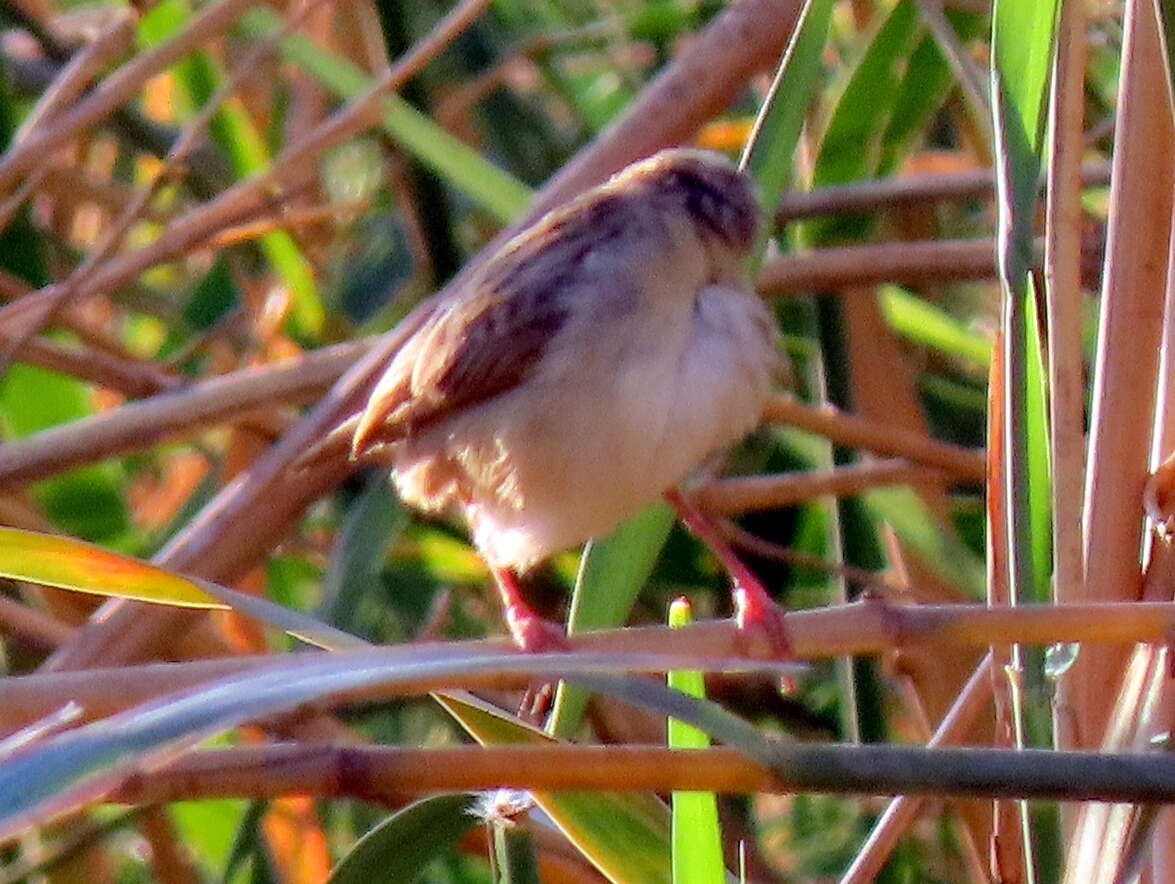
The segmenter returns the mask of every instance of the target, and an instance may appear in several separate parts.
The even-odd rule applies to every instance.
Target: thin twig
[[[981,452],[938,441],[922,434],[842,412],[831,406],[816,406],[803,403],[790,395],[776,395],[770,399],[764,411],[764,420],[783,423],[820,435],[841,446],[864,449],[875,453],[902,457],[908,460],[943,469],[962,477],[981,482],[985,479],[985,454]]]
[[[753,510],[786,507],[821,496],[852,496],[880,486],[916,483],[929,480],[943,481],[942,471],[901,460],[884,460],[835,467],[829,469],[770,475],[720,479],[707,482],[692,493],[701,508],[711,515],[731,515]]]
[[[87,463],[147,448],[182,431],[250,417],[259,409],[307,401],[327,390],[347,366],[372,347],[372,340],[360,340],[309,353],[300,358],[243,369],[226,376],[210,378],[177,391],[120,406],[119,408],[44,430],[38,434],[0,446],[0,486],[36,480]]]
[[[993,170],[982,168],[962,172],[901,175],[889,178],[863,180],[840,185],[828,185],[808,191],[789,191],[782,199],[776,210],[776,222],[781,223],[801,218],[888,209],[939,201],[960,201],[992,198],[994,194]],[[1104,162],[1091,162],[1081,166],[1081,183],[1086,186],[1105,186],[1110,180],[1110,165]]]

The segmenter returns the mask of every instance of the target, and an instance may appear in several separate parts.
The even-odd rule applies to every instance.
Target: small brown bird
[[[457,509],[465,517],[477,548],[494,570],[512,632],[522,647],[537,648],[560,642],[562,633],[529,610],[514,578],[551,554],[607,532],[664,494],[732,573],[740,622],[764,628],[778,651],[787,649],[782,613],[709,522],[682,497],[676,486],[709,455],[741,438],[758,423],[777,361],[775,324],[746,279],[744,263],[755,241],[760,213],[748,179],[721,156],[701,150],[671,149],[629,167],[605,183],[551,213],[504,246],[455,297],[441,303],[399,350],[373,392],[352,439],[354,457],[377,449],[391,457],[397,491],[408,504],[427,510]]]

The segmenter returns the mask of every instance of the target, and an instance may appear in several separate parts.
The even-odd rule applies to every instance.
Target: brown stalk
[[[147,448],[184,431],[246,418],[254,428],[257,409],[269,410],[277,403],[289,404],[308,400],[328,389],[343,370],[370,347],[371,341],[361,340],[310,352],[299,358],[240,370],[228,375],[198,382],[178,391],[123,405],[116,409],[48,429],[30,437],[0,446],[0,487],[43,478],[83,464]]]
[[[773,771],[732,748],[686,749],[630,745],[549,745],[465,747],[432,749],[285,744],[194,752],[158,772],[130,775],[111,797],[126,803],[186,798],[265,797],[275,794],[306,794],[394,802],[407,792],[480,791],[508,787],[532,790],[699,791],[740,794],[815,792],[888,795],[903,792],[933,796],[1016,796],[1049,799],[1103,800],[1143,795],[1168,796],[1174,793],[1169,758],[1049,752],[1030,760],[1011,750],[902,747],[879,745],[817,745],[782,742],[771,748]],[[1015,771],[1015,776],[999,778],[1001,767]]]
[[[1086,642],[1098,644],[1164,643],[1175,629],[1175,603],[1130,603],[990,608],[984,605],[894,605],[877,598],[845,605],[788,612],[787,623],[795,660],[820,660],[849,655],[868,655],[915,647],[948,646],[982,648],[996,643],[1015,642],[1028,645],[1046,645],[1062,642]],[[72,698],[83,705],[87,716],[102,716],[142,701],[278,663],[292,674],[316,655],[271,654],[69,671],[45,672],[0,680],[0,727],[7,729],[42,717]],[[739,631],[732,621],[714,619],[682,629],[649,626],[594,632],[569,638],[570,650],[606,652],[658,652],[716,657],[761,659],[773,653],[764,637]],[[506,637],[448,644],[468,655],[517,650]],[[391,665],[416,652],[412,646],[393,646],[379,649]],[[424,678],[413,689],[419,693],[445,686]],[[483,684],[498,687],[508,682],[487,675]]]
[[[890,600],[909,599],[924,601],[920,596],[918,588],[909,584],[863,568],[842,564],[792,548],[784,547],[756,536],[729,520],[721,520],[718,524],[719,532],[735,547],[748,551],[759,557],[828,573],[863,588],[867,588]]]
[[[26,342],[16,357],[20,361],[72,376],[121,393],[130,397],[144,396],[175,388],[180,383],[178,379],[167,373],[155,363],[144,361],[131,362],[90,347],[69,347],[48,339],[34,338]],[[5,333],[0,330],[0,342],[6,340]]]
[[[149,371],[160,372],[158,365],[139,359],[125,349],[117,337],[94,325],[82,311],[68,308],[61,311],[57,319],[60,326],[75,333],[82,343],[91,345],[108,354],[127,363],[142,363]],[[1,311],[6,316],[11,316],[8,311],[22,315],[26,304],[30,305],[39,295],[19,278],[0,269],[0,300],[13,302]],[[4,349],[18,349],[18,343],[14,329],[9,337],[3,339],[2,344]],[[9,326],[4,329],[6,335],[15,326]]]
[[[1005,404],[1007,400],[1004,331],[1002,325],[996,336],[989,376],[988,399],[988,472],[986,509],[987,597],[990,606],[1010,609],[1013,602],[1009,573],[1008,464]],[[1021,881],[1025,879],[1026,845],[1016,802],[995,801],[992,813],[991,861],[993,877],[997,880]],[[1007,748],[1016,745],[1012,712],[1012,687],[1008,674],[1011,670],[1012,654],[1008,640],[992,642],[989,650],[992,660],[990,674],[995,714],[994,745]]]
[[[131,16],[125,13],[107,23],[106,28],[75,52],[44,91],[11,139],[14,146],[24,143],[39,129],[46,125],[48,121],[77,100],[94,76],[100,72],[103,66],[131,47],[134,36],[134,22]]]
[[[867,884],[875,879],[900,839],[916,819],[924,803],[922,798],[915,796],[901,796],[890,801],[850,867],[840,879],[840,884]],[[990,702],[992,681],[991,668],[992,657],[989,653],[979,664],[927,743],[928,748],[961,743]]]
[[[331,222],[337,222],[346,216],[356,214],[370,206],[370,201],[362,200],[345,204],[314,206],[291,210],[283,210],[276,216],[262,218],[220,231],[204,243],[202,247],[217,250],[259,238],[271,232],[279,230],[291,230]]]
[[[738,92],[750,76],[777,57],[800,8],[797,0],[747,0],[721,13],[641,94],[626,113],[547,185],[539,196],[543,206],[560,202],[640,155],[681,140]],[[156,559],[165,567],[197,569],[206,576],[225,580],[253,561],[281,536],[306,505],[342,478],[347,469],[329,463],[291,483],[286,470],[351,409],[355,409],[367,384],[413,326],[411,320],[343,377],[318,407],[251,468],[243,480],[224,490]],[[77,640],[55,655],[48,666],[58,669],[86,666],[96,660],[121,661],[160,652],[191,618],[175,612],[143,610],[142,606],[113,602],[102,607],[102,621],[87,625]],[[427,43],[422,43],[377,84],[377,89],[396,87],[421,62],[462,29],[465,21],[446,17]],[[358,115],[354,122],[328,124],[319,138],[303,143],[296,156],[308,155],[348,131],[347,126],[365,122],[371,114],[360,98],[339,113]],[[192,232],[205,236],[219,227],[216,215],[225,207],[217,199],[214,209],[191,221]],[[265,501],[266,519],[255,518],[260,502]],[[761,27],[764,20],[773,21],[773,28]],[[453,292],[459,278],[445,292]]]
[[[69,640],[77,632],[74,628],[30,607],[0,594],[0,631],[7,635],[14,636],[50,649],[55,648]]]
[[[943,474],[938,470],[900,460],[883,460],[803,472],[711,480],[692,493],[700,507],[711,515],[724,516],[750,511],[788,506],[820,496],[852,496],[879,486],[914,483],[942,478]]]
[[[992,198],[994,194],[994,181],[991,169],[982,168],[963,172],[913,174],[881,179],[863,180],[844,184],[819,187],[809,191],[788,191],[778,205],[775,217],[778,223],[809,217],[882,210],[937,201],[960,201]],[[1109,163],[1092,162],[1081,166],[1081,182],[1087,186],[1100,186],[1108,183],[1110,176]]]
[[[1082,299],[1081,249],[1083,216],[1081,201],[1086,49],[1084,4],[1078,2],[1059,3],[1051,108],[1052,150],[1047,172],[1046,245],[1045,268],[1050,410],[1050,449],[1053,483],[1054,599],[1059,605],[1085,597],[1082,546],[1082,490],[1084,482],[1084,363],[1082,335]],[[1067,715],[1053,716],[1056,748],[1074,748],[1078,745]],[[1063,676],[1056,681],[1058,708],[1068,707],[1069,680]]]
[[[1142,526],[1141,503],[1148,467],[1172,211],[1173,135],[1164,64],[1153,2],[1132,0],[1126,4],[1126,23],[1107,237],[1107,250],[1085,495],[1085,600],[1138,599],[1142,576],[1139,558]],[[1071,673],[1072,698],[1081,747],[1099,746],[1111,704],[1109,690],[1125,662],[1119,649],[1084,648]]]
[[[768,297],[800,292],[833,290],[888,282],[919,283],[994,279],[996,274],[994,240],[970,240],[879,243],[820,249],[811,252],[777,256],[764,263],[756,284],[759,292]]]
[[[1106,750],[1129,748],[1142,752],[1154,747],[1175,725],[1169,679],[1169,646],[1137,645],[1126,668],[1102,746]],[[1132,805],[1118,805],[1078,810],[1067,865],[1071,882],[1079,869],[1089,870],[1090,879],[1111,882],[1129,880],[1125,866],[1137,860],[1136,854],[1161,841],[1154,828],[1156,821],[1154,809]],[[1156,528],[1149,532],[1143,598],[1155,601],[1169,600],[1175,592],[1175,549],[1167,532],[1173,512],[1167,485],[1167,471],[1163,467],[1152,478],[1148,487],[1149,513]],[[1175,385],[1170,374],[1175,368],[1175,275],[1168,275],[1162,347],[1160,355],[1160,387],[1152,459],[1160,462],[1171,446],[1175,435]],[[1154,869],[1155,881],[1169,880],[1170,856],[1164,861],[1156,858]],[[1171,246],[1175,256],[1175,229]]]

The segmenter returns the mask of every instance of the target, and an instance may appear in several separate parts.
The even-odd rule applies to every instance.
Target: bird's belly
[[[771,344],[760,332],[749,327],[741,333],[710,334],[653,349],[624,375],[580,365],[584,383],[559,386],[565,393],[557,411],[531,414],[526,421],[501,422],[516,429],[495,439],[510,468],[510,494],[478,494],[466,511],[478,546],[492,563],[525,568],[550,554],[604,534],[681,481],[711,453],[739,439],[757,423],[769,385]]]

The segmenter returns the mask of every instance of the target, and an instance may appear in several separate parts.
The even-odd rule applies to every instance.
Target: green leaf
[[[675,517],[672,508],[665,504],[657,504],[646,509],[623,524],[606,537],[589,543],[585,548],[581,558],[568,621],[568,635],[594,630],[620,626],[626,622],[639,591],[648,579],[673,525]],[[557,737],[570,737],[579,726],[590,694],[577,686],[560,682],[548,727],[548,732]]]
[[[991,364],[992,342],[987,336],[967,327],[957,319],[938,307],[896,286],[882,286],[879,294],[882,311],[887,323],[900,335],[949,356],[986,368]]]
[[[811,98],[815,91],[821,71],[821,54],[827,38],[834,0],[807,0],[763,106],[760,111],[741,162],[755,183],[762,208],[769,218],[791,179],[795,151]],[[749,268],[753,278],[761,264],[770,231],[769,223],[761,235],[760,247],[753,253]]]
[[[206,581],[189,579],[133,558],[108,551],[88,543],[61,536],[0,527],[0,576],[91,594],[173,606],[210,609],[230,607],[282,629],[303,640],[328,649],[350,648],[365,644],[362,640],[300,612]]]
[[[98,541],[116,543],[123,540],[130,523],[119,487],[120,468],[113,464],[93,464],[33,484],[33,492],[55,523],[67,532]],[[93,414],[89,387],[71,377],[30,365],[12,364],[0,377],[0,415],[7,432],[16,437],[22,437]]]
[[[1058,0],[997,0],[993,9],[992,76],[998,203],[998,262],[1003,301],[1003,389],[1004,431],[1004,488],[988,490],[1003,495],[1009,548],[1006,552],[1013,604],[1021,604],[1049,596],[1051,538],[1051,493],[1048,462],[1049,453],[1042,338],[1031,279],[1035,213],[1042,156],[1046,105]],[[1030,880],[1056,879],[1060,863],[1060,830],[1056,814],[1042,826],[1039,818],[1031,819],[1025,802],[1021,810]],[[1018,745],[1047,746],[1052,744],[1051,724],[1045,716],[1026,714],[1022,703],[1012,703]],[[1013,661],[1022,670],[1026,690],[1034,697],[1045,688],[1042,657],[1014,646]]]
[[[348,852],[332,871],[327,884],[369,884],[376,881],[410,882],[415,880],[431,862],[449,852],[460,838],[481,822],[475,812],[479,797],[469,792],[434,796],[414,803],[395,813],[363,836]]]
[[[721,835],[715,796],[709,792],[675,792],[671,794],[672,812],[672,867],[674,884],[714,884],[725,880]],[[668,721],[668,744],[671,748],[703,749],[711,745],[707,734],[671,716]],[[676,670],[668,674],[669,687],[695,697],[705,697],[703,674],[697,670]],[[678,628],[692,623],[692,614],[687,600],[679,599],[671,605],[669,621],[671,627]]]

